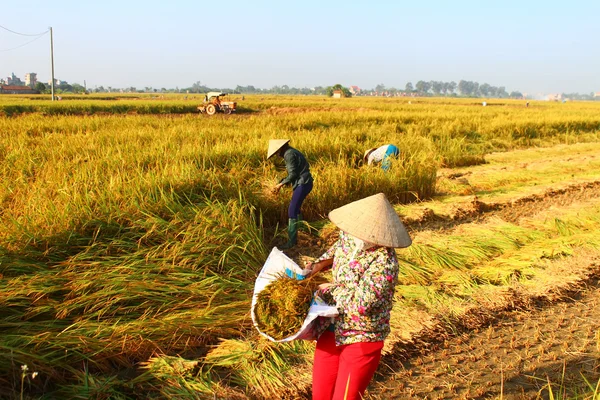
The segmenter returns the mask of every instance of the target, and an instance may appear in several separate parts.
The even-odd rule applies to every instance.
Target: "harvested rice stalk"
[[[281,340],[294,334],[300,330],[307,316],[311,301],[314,293],[320,284],[327,281],[317,275],[308,279],[302,280],[292,279],[285,275],[281,275],[275,280],[266,286],[258,295],[254,311],[257,325],[260,331],[268,335],[277,340]]]

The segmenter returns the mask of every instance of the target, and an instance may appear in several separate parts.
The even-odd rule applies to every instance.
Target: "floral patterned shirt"
[[[336,303],[339,313],[334,323],[336,343],[337,346],[354,343],[383,341],[390,332],[390,314],[399,267],[394,248],[377,246],[364,250],[357,250],[354,238],[340,230],[340,236],[337,242],[317,260],[320,261],[333,258],[333,284],[325,289],[320,289],[321,295],[333,297]]]

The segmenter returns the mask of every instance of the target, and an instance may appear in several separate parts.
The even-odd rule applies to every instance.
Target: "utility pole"
[[[52,27],[49,28],[50,32],[51,50],[51,100],[53,101],[55,100],[54,93],[55,84],[54,71],[54,67],[53,46],[53,32]]]

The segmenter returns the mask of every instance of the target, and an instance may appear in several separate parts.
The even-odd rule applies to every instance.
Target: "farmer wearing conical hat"
[[[284,159],[286,168],[288,175],[280,180],[280,182],[272,189],[277,194],[283,185],[290,185],[293,190],[292,198],[288,210],[288,239],[287,243],[280,247],[284,249],[288,249],[296,245],[299,222],[301,221],[301,207],[306,197],[311,191],[313,187],[313,180],[308,162],[303,154],[289,145],[289,139],[275,139],[269,141],[267,159],[276,154]]]
[[[363,162],[369,165],[376,163],[381,163],[381,168],[386,172],[389,170],[392,158],[397,157],[400,153],[399,149],[395,145],[391,144],[387,144],[376,148],[371,148],[365,151],[363,158]]]
[[[333,282],[321,285],[318,293],[321,297],[334,299],[340,315],[333,321],[323,319],[322,333],[318,338],[314,357],[313,376],[313,400],[352,399],[361,399],[379,364],[383,342],[390,332],[390,313],[399,267],[394,248],[403,248],[411,245],[411,240],[403,224],[384,194],[380,193],[335,209],[329,213],[329,218],[340,230],[339,240],[314,263],[308,266],[311,275],[332,264]]]

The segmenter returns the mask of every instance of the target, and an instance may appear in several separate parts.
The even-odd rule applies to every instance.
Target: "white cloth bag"
[[[283,274],[286,274],[286,269],[301,277],[305,275],[309,272],[302,269],[291,259],[274,246],[256,280],[253,295],[251,309],[251,314],[254,325],[261,335],[275,342],[286,342],[298,339],[309,340],[315,340],[314,323],[318,317],[327,317],[332,318],[337,316],[338,312],[336,307],[328,305],[319,298],[314,296],[306,318],[302,326],[298,332],[290,336],[283,339],[277,340],[266,334],[260,331],[257,325],[254,311],[258,295],[267,285]]]

